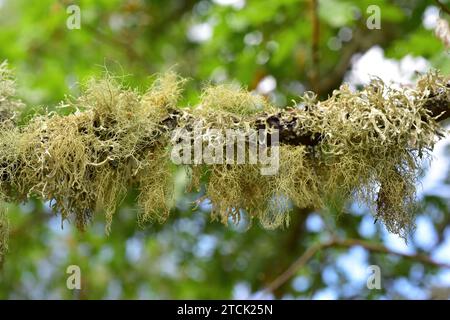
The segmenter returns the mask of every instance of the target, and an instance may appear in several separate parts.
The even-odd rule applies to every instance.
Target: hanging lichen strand
[[[184,80],[172,73],[161,76],[148,91],[143,94],[123,86],[111,76],[90,82],[79,99],[67,102],[75,111],[69,115],[50,114],[33,117],[26,125],[19,126],[14,122],[23,105],[14,96],[14,83],[5,65],[0,66],[0,192],[4,201],[21,202],[34,195],[50,202],[54,210],[83,230],[95,212],[105,213],[108,232],[114,213],[129,189],[133,187],[138,190],[139,222],[165,221],[173,204],[173,163],[170,156],[174,141],[172,133],[180,128],[190,132],[199,128],[206,132],[200,142],[206,145],[212,141],[207,129],[264,129],[269,134],[278,128],[280,140],[280,165],[276,175],[261,175],[261,164],[186,164],[193,189],[198,189],[202,181],[206,181],[204,196],[212,202],[212,215],[225,223],[231,218],[237,222],[244,213],[251,219],[256,218],[264,227],[273,228],[287,223],[291,206],[320,208],[340,199],[356,200],[368,204],[378,219],[384,223],[390,232],[406,237],[413,225],[415,183],[420,171],[421,159],[427,156],[437,139],[445,133],[437,122],[449,116],[450,87],[449,79],[434,72],[421,77],[415,88],[391,89],[378,79],[355,93],[345,84],[328,99],[319,103],[311,93],[306,94],[297,105],[283,109],[275,108],[264,98],[232,86],[215,86],[204,89],[199,106],[190,109],[177,106]],[[3,230],[6,223],[0,222]]]

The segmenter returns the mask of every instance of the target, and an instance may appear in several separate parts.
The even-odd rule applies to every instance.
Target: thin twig
[[[436,3],[445,13],[450,14],[450,8],[449,8],[438,0],[435,0]]]
[[[393,28],[388,26],[378,30],[367,30],[366,25],[359,23],[353,31],[353,36],[351,41],[345,44],[340,52],[340,57],[338,62],[333,66],[332,70],[326,71],[327,76],[320,79],[319,91],[323,94],[330,93],[341,84],[355,54],[360,53],[364,53],[372,47],[376,45],[386,46],[390,42],[399,37],[398,32]]]
[[[433,260],[427,256],[419,254],[408,254],[391,250],[382,245],[358,239],[346,239],[342,240],[338,239],[332,239],[332,240],[314,245],[308,248],[290,267],[267,286],[264,290],[266,292],[272,292],[280,287],[284,284],[296,274],[298,270],[302,268],[318,251],[327,249],[331,247],[342,247],[349,248],[355,246],[360,246],[369,251],[374,252],[394,255],[426,264],[441,268],[446,268],[450,269],[450,264],[442,263]]]
[[[318,0],[310,0],[311,19],[312,25],[312,45],[311,49],[312,61],[312,69],[310,75],[310,83],[314,91],[318,94],[320,94],[319,89],[319,82],[320,58],[319,54],[320,34],[320,26],[318,14]]]

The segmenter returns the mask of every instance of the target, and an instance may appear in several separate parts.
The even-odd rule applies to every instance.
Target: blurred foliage
[[[407,55],[422,56],[446,75],[450,70],[450,60],[444,46],[423,23],[424,13],[436,3],[430,0],[319,0],[320,36],[318,40],[319,64],[313,60],[312,20],[310,1],[300,0],[152,0],[50,1],[0,0],[0,61],[7,59],[17,75],[20,95],[32,107],[28,114],[54,108],[65,96],[78,95],[82,82],[107,70],[123,77],[125,82],[143,89],[151,82],[153,73],[175,68],[181,75],[191,79],[186,87],[184,104],[196,104],[203,83],[237,82],[265,94],[278,105],[285,105],[306,90],[316,88],[320,96],[325,97],[342,83],[352,66],[352,57],[365,52],[374,46],[380,46],[390,58],[401,59]],[[51,214],[48,205],[35,200],[21,205],[7,205],[10,224],[9,252],[0,275],[0,298],[72,298],[87,299],[110,298],[244,298],[261,290],[280,274],[311,245],[335,235],[351,238],[366,238],[372,242],[388,243],[389,237],[366,210],[352,205],[345,214],[330,208],[321,211],[295,209],[290,227],[284,230],[266,231],[255,225],[249,228],[245,221],[226,227],[210,220],[208,201],[196,202],[202,194],[184,193],[185,177],[181,168],[177,182],[177,205],[165,225],[152,224],[143,229],[136,225],[135,195],[132,191],[118,213],[109,236],[104,234],[104,222],[100,217],[82,234],[66,221],[62,230],[60,219]],[[444,271],[420,263],[390,255],[374,254],[357,247],[350,250],[330,248],[317,254],[293,279],[273,293],[276,298],[377,298],[432,297]],[[433,195],[424,195],[418,216],[431,224],[432,245],[424,246],[413,236],[408,245],[409,251],[431,253],[449,240],[449,199]],[[367,290],[365,268],[369,264],[378,264],[382,271],[382,290]],[[72,264],[80,265],[82,273],[82,290],[69,291],[66,287],[66,268]],[[366,8],[375,3],[381,8],[382,26],[381,30],[367,30],[365,23],[368,16]],[[69,30],[66,26],[67,8],[72,3],[81,7],[81,30]],[[351,269],[344,261],[362,255],[363,262]],[[265,81],[276,85],[270,90],[265,90],[261,84]],[[320,82],[314,85],[312,74],[318,70]],[[354,270],[363,270],[362,280]]]

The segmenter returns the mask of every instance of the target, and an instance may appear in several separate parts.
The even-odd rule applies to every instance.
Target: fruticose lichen
[[[199,128],[203,132],[200,144],[225,143],[212,138],[209,129],[245,131],[259,126],[269,135],[282,123],[289,123],[279,147],[280,165],[276,175],[261,175],[261,163],[227,164],[194,163],[186,165],[190,173],[192,190],[198,189],[206,178],[205,197],[212,201],[212,216],[226,223],[230,220],[239,221],[243,213],[270,229],[287,224],[292,206],[318,208],[325,206],[339,193],[339,198],[356,199],[369,205],[378,219],[392,232],[406,237],[413,226],[415,187],[422,159],[427,156],[437,139],[444,133],[426,104],[433,95],[447,103],[450,99],[448,79],[435,72],[425,75],[414,88],[392,89],[377,78],[360,91],[353,91],[344,84],[325,101],[316,101],[314,95],[307,93],[297,105],[284,109],[275,108],[264,98],[230,85],[208,86],[202,94],[199,105],[193,108],[182,108],[178,106],[183,80],[174,73],[168,73],[159,77],[148,91],[142,94],[124,86],[112,76],[89,82],[80,98],[65,102],[76,111],[68,115],[61,115],[55,112],[35,117],[20,127],[13,122],[22,105],[14,96],[14,82],[3,63],[0,68],[0,194],[5,201],[24,201],[31,196],[37,196],[51,203],[54,210],[62,215],[63,219],[73,219],[80,229],[84,229],[95,213],[104,212],[109,232],[114,213],[130,188],[138,189],[139,222],[165,221],[173,204],[173,163],[170,156],[174,129],[184,129],[187,133]],[[275,147],[268,144],[266,148],[270,150]]]
[[[6,210],[3,203],[0,203],[0,268],[1,268],[4,261],[4,257],[8,250],[9,230],[9,223],[7,215]]]

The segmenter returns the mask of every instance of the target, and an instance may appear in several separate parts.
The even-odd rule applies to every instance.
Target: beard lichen
[[[326,101],[318,104],[314,112],[320,113],[314,118],[321,120],[313,127],[320,128],[323,139],[320,145],[322,154],[327,155],[322,158],[324,180],[322,184],[326,194],[331,194],[334,190],[353,195],[371,205],[375,204],[376,217],[383,221],[389,231],[406,237],[413,226],[414,185],[420,173],[420,161],[428,155],[438,137],[443,131],[432,117],[428,109],[423,107],[425,92],[412,90],[398,90],[386,87],[382,81],[375,79],[369,85],[359,92],[352,92],[344,85]],[[432,82],[445,88],[446,82],[435,74]]]
[[[225,141],[216,138],[211,130],[235,130],[264,129],[266,137],[272,134],[274,129],[285,128],[278,149],[280,158],[278,171],[273,175],[261,175],[262,163],[188,164],[193,188],[199,189],[201,182],[206,180],[205,197],[211,201],[213,217],[225,223],[239,221],[244,213],[252,220],[257,219],[266,229],[288,224],[291,206],[319,208],[327,205],[335,199],[354,199],[369,204],[378,219],[384,223],[389,231],[406,238],[413,227],[415,188],[422,158],[426,158],[437,139],[444,134],[437,120],[441,112],[447,112],[450,92],[447,78],[433,72],[422,77],[415,88],[392,89],[376,78],[360,91],[353,91],[344,84],[325,101],[317,101],[312,93],[305,94],[300,105],[284,109],[275,108],[262,97],[230,85],[210,86],[203,91],[199,105],[194,108],[178,108],[183,80],[174,73],[162,74],[144,95],[123,85],[111,75],[88,83],[81,97],[67,102],[76,111],[66,116],[55,112],[35,117],[21,127],[13,122],[22,104],[14,98],[13,82],[4,64],[0,65],[0,194],[5,201],[24,201],[31,196],[37,196],[51,203],[52,208],[66,219],[73,219],[80,229],[84,229],[94,213],[103,212],[106,218],[106,231],[110,230],[113,216],[130,187],[138,190],[139,222],[165,221],[174,203],[172,148],[174,130],[184,129],[187,133],[201,129],[200,143],[205,147],[211,144],[226,149]],[[274,152],[275,146],[266,144],[267,151]]]
[[[1,201],[0,206],[0,269],[2,266],[4,261],[4,257],[8,250],[9,230],[9,221],[7,215],[7,211],[5,205]]]
[[[180,79],[174,74],[170,73],[157,80],[152,88],[142,96],[137,92],[123,87],[113,78],[109,76],[105,79],[90,82],[82,96],[72,104],[78,111],[65,116],[52,113],[48,115],[35,117],[24,127],[1,131],[2,160],[2,193],[9,199],[24,200],[31,196],[35,195],[50,203],[55,212],[61,213],[63,219],[74,218],[77,227],[83,230],[95,212],[102,211],[106,217],[106,229],[109,231],[113,215],[130,186],[135,186],[141,191],[140,200],[146,213],[142,216],[146,217],[150,207],[149,202],[156,204],[163,203],[163,198],[168,194],[159,192],[162,183],[168,183],[170,172],[156,173],[152,169],[163,167],[164,158],[166,163],[169,159],[162,150],[166,148],[165,133],[160,130],[160,123],[175,106],[179,92]]]
[[[289,224],[291,202],[301,208],[319,206],[321,199],[319,195],[317,181],[306,155],[305,146],[281,146],[279,150],[280,158],[280,166],[277,175],[261,175],[261,164],[208,165],[209,177],[206,189],[206,197],[212,202],[212,216],[218,218],[226,224],[230,216],[234,222],[239,222],[242,214],[247,213],[250,219],[257,218],[260,224],[267,229],[272,229]]]

